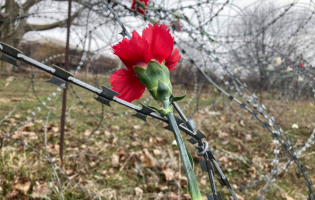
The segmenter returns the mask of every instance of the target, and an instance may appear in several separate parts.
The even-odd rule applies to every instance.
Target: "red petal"
[[[144,39],[150,44],[150,51],[152,54],[153,59],[157,60],[160,63],[168,58],[172,54],[174,43],[174,39],[169,32],[171,30],[167,29],[167,25],[161,25],[155,24],[153,28],[151,24],[149,24],[149,27],[143,30],[142,37]],[[148,62],[147,57],[146,60]]]
[[[112,89],[117,92],[120,93],[117,97],[129,102],[133,101],[133,100],[141,98],[141,97],[145,90],[145,86],[141,84],[136,76],[134,76],[134,73],[129,71],[125,69],[120,69],[112,74],[110,78],[110,81],[113,88]]]
[[[167,58],[165,64],[168,68],[171,71],[177,68],[174,67],[179,63],[177,62],[181,59],[181,55],[179,55],[179,52],[177,48],[176,48],[171,56]]]
[[[135,73],[133,67],[133,66],[137,65],[143,67],[145,67],[147,63],[145,59],[146,57],[150,57],[149,55],[148,46],[148,42],[141,38],[141,36],[135,31],[133,31],[131,40],[129,40],[125,38],[120,42],[116,45],[112,47],[113,53],[117,55],[126,66],[128,70]]]
[[[136,0],[133,0],[132,4],[131,9],[135,9]]]
[[[137,8],[137,12],[143,15],[145,14],[145,9],[143,9]]]

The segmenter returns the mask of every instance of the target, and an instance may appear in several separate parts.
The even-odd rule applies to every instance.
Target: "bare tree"
[[[29,14],[31,7],[36,5],[42,2],[44,0],[28,0],[22,4],[14,0],[6,0],[1,4],[0,23],[0,34],[1,40],[13,46],[17,46],[23,37],[26,32],[33,31],[40,31],[49,30],[58,27],[66,27],[66,19],[61,20],[53,23],[47,24],[40,24],[42,25],[34,24],[30,24],[26,21]],[[79,16],[80,9],[72,14],[71,18],[72,20]],[[60,2],[67,0],[54,0]],[[21,10],[23,14],[21,16]]]
[[[274,77],[280,78],[283,72],[293,61],[297,61],[300,55],[296,55],[298,47],[296,38],[298,33],[303,36],[307,28],[302,25],[307,22],[308,15],[299,13],[300,12],[288,6],[284,7],[276,5],[272,2],[266,2],[247,9],[234,25],[235,33],[241,35],[245,35],[244,39],[246,43],[237,48],[237,51],[233,51],[233,59],[240,66],[250,66],[249,72],[250,76],[258,77],[258,88],[260,92],[267,87],[271,78]],[[275,64],[275,59],[280,57],[282,61],[280,64]],[[302,31],[298,31],[301,26],[305,29]],[[292,37],[296,37],[293,40]]]

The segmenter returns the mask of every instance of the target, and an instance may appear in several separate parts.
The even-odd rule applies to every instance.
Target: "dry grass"
[[[177,195],[180,188],[181,199],[185,199],[187,192],[187,181],[183,173],[179,175],[178,154],[176,146],[172,145],[174,138],[172,133],[164,129],[165,124],[150,118],[144,123],[138,119],[130,116],[135,112],[130,112],[122,116],[128,110],[112,102],[112,107],[104,107],[104,114],[100,104],[94,100],[92,95],[79,88],[74,87],[76,91],[88,109],[84,107],[70,90],[68,101],[64,162],[62,167],[59,157],[59,119],[61,107],[60,101],[53,107],[53,102],[58,99],[58,94],[27,123],[19,128],[15,133],[14,138],[24,142],[46,155],[44,136],[46,120],[48,109],[52,109],[47,128],[47,146],[48,154],[67,176],[89,192],[104,199],[179,199]],[[230,103],[227,99],[223,99],[213,108],[201,111],[192,116],[198,127],[204,132],[211,147],[219,151],[213,151],[219,164],[234,188],[244,185],[271,173],[272,165],[270,159],[274,158],[273,150],[274,146],[269,132],[262,128],[260,124],[247,113],[234,104],[229,108]],[[4,199],[33,199],[36,195],[46,199],[60,199],[60,191],[53,169],[48,161],[36,153],[10,140],[5,140],[5,146],[1,149],[0,166],[0,196]],[[0,133],[8,134],[14,130],[16,126],[41,105],[37,100],[46,101],[47,97],[56,90],[55,86],[41,82],[35,82],[35,90],[38,100],[34,94],[32,88],[24,95],[28,82],[28,74],[23,81],[23,76],[18,75],[19,80],[8,81],[4,75],[0,80],[0,121],[18,104],[16,111],[1,124]],[[312,100],[293,103],[267,97],[264,102],[270,115],[275,117],[277,124],[282,127],[294,144],[296,149],[300,148],[309,137],[315,125],[314,121],[315,109]],[[304,182],[295,165],[291,165],[283,175],[276,179],[275,184],[270,187],[265,199],[307,199],[307,192]],[[78,189],[58,172],[65,199],[92,199],[92,197]],[[195,148],[187,142],[187,147],[194,156],[195,160],[195,173],[200,185],[202,194],[210,193],[210,186],[206,174],[202,174]],[[310,179],[314,181],[314,155],[308,155],[314,151],[314,146],[311,146],[300,159],[309,173]],[[235,191],[243,199],[253,199],[259,194],[266,182],[262,181],[249,189]],[[206,88],[200,99],[200,109],[210,105],[212,101],[219,98],[218,94]],[[91,84],[95,84],[95,76],[90,75],[85,79],[84,75],[77,76]],[[96,79],[104,85],[109,85],[108,77],[99,75]],[[179,105],[184,107],[192,93],[189,90],[186,98]],[[94,133],[92,137],[88,137],[98,126],[100,118],[105,126],[101,126]],[[188,116],[195,110],[194,103],[185,112]],[[179,86],[174,86],[179,95],[186,89]],[[291,128],[293,123],[299,124],[299,129],[295,130]],[[41,81],[45,80],[36,73],[35,80]],[[228,198],[228,193],[225,188],[221,194]],[[142,99],[149,97],[147,93]],[[280,157],[286,156],[281,152]],[[221,189],[217,181],[217,188]],[[24,99],[19,103],[20,98]]]

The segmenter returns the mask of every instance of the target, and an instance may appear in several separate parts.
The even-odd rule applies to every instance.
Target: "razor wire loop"
[[[241,103],[237,100],[235,99],[233,100],[239,102],[244,109],[248,109],[250,111],[246,106],[244,103]],[[115,13],[111,8],[111,11],[114,15],[116,19],[116,17],[117,15]],[[191,59],[192,63],[193,65],[194,63],[193,59],[192,61]],[[267,124],[263,122],[264,127],[265,125]],[[214,190],[216,189],[212,187],[213,191]],[[107,6],[108,8],[108,4],[106,4]],[[123,30],[125,31],[124,27]],[[285,13],[287,11],[286,9]],[[273,23],[275,22],[274,20]],[[129,37],[130,39],[130,34]],[[293,6],[292,4],[291,6]],[[120,24],[121,26],[121,23]],[[211,180],[211,177],[210,178]]]
[[[208,80],[208,81],[216,87],[223,93],[231,99],[229,100],[233,100],[238,103],[241,107],[242,108],[250,112],[257,119],[261,122],[262,126],[266,128],[272,133],[274,132],[269,128],[269,124],[268,123],[261,120],[256,113],[253,113],[253,111],[249,109],[246,105],[230,95],[221,88],[216,84],[200,69],[198,65],[197,66],[192,58],[189,59],[191,59],[191,63],[195,65],[198,69]],[[290,157],[294,160],[297,165],[299,169],[301,169],[301,165],[300,165],[296,156],[291,156],[295,154],[290,151],[292,147],[290,148],[286,148],[287,146],[289,147],[291,146],[286,139],[286,137],[281,139],[285,140],[284,141],[283,143],[277,134],[274,135],[276,138],[286,150],[288,150]],[[309,191],[309,199],[312,200],[314,200],[312,198],[314,197],[314,193],[311,187],[308,186],[313,184],[311,182],[311,181],[307,179],[307,175],[305,174],[305,170],[299,170],[300,174],[301,172],[306,181],[306,186],[308,187]],[[260,108],[259,112],[263,114],[264,110],[265,110],[263,105],[261,109],[261,107],[258,108]],[[281,131],[279,128],[279,134],[283,132],[281,128]],[[257,106],[254,106],[255,109],[257,109]],[[269,115],[265,115],[263,116],[267,116]],[[186,55],[189,57],[187,54]],[[282,136],[283,137],[283,133]],[[285,147],[284,145],[285,143]]]
[[[264,29],[270,26],[276,22],[277,20],[283,16],[284,16],[285,13],[293,7],[294,3],[291,3],[289,7],[285,9],[285,10],[281,15],[280,13],[279,17],[273,20],[269,23],[268,22],[267,26],[262,28],[262,31],[266,30]],[[240,102],[231,96],[229,94],[229,97],[230,99],[235,101],[241,104],[239,105],[244,109],[248,110],[250,112],[252,111],[248,109],[245,104]],[[267,122],[263,122],[260,118],[258,119],[262,124],[262,126],[266,128],[270,131],[271,131],[268,126],[269,124]],[[254,112],[252,112],[253,116],[256,118],[258,118],[256,113]],[[257,32],[259,33],[255,36],[257,37],[261,32]],[[268,117],[266,118],[269,118],[268,115],[263,115],[266,116]],[[286,137],[282,139],[288,139]],[[296,159],[296,157],[293,157],[293,159]],[[310,191],[310,194],[314,192]],[[193,61],[192,59],[192,63],[194,63]],[[303,170],[299,170],[302,171],[303,173]],[[278,137],[277,139],[279,139]],[[288,140],[284,140],[286,141]]]
[[[222,198],[220,194],[218,194],[215,186],[214,177],[214,172],[213,168],[211,164],[212,163],[213,165],[219,173],[221,177],[216,177],[219,181],[222,187],[227,186],[228,189],[234,200],[238,200],[238,199],[235,193],[229,183],[227,179],[220,168],[213,155],[211,150],[212,149],[208,150],[208,144],[206,141],[202,141],[202,139],[207,137],[199,130],[196,134],[195,130],[196,126],[192,119],[188,120],[175,101],[172,104],[184,122],[188,129],[194,133],[191,138],[190,138],[186,140],[192,144],[194,144],[199,143],[195,146],[198,150],[197,156],[203,156],[205,160],[200,160],[200,164],[202,171],[202,172],[207,171],[210,182],[212,193],[213,194],[207,194],[207,196],[208,200],[222,200]]]
[[[194,147],[197,149],[198,149],[197,155],[200,156],[202,156],[206,153],[209,146],[207,142],[206,141],[202,141],[203,145],[199,145],[199,143]]]
[[[173,105],[183,120],[185,121],[185,125],[191,130],[189,131],[193,131],[194,135],[190,135],[193,137],[187,140],[193,144],[197,142],[201,145],[197,145],[196,148],[197,148],[200,155],[204,155],[205,160],[207,160],[207,154],[205,154],[202,150],[200,153],[199,148],[201,149],[207,150],[208,146],[207,142],[203,143],[202,138],[206,138],[202,132],[198,130],[196,134],[194,130],[196,127],[194,124],[192,118],[188,121],[187,119],[181,110],[177,105],[176,102],[173,102]],[[213,170],[207,170],[209,169],[211,165],[206,164],[206,168],[209,175],[210,182],[212,191],[213,193],[212,195],[208,194],[207,193],[208,200],[221,200],[222,198],[220,194],[218,195],[216,191],[215,184],[213,178]],[[220,182],[222,186],[226,185],[228,188],[234,199],[236,200],[238,199],[230,185],[230,184],[227,185],[228,182],[222,171],[219,166],[216,162],[215,160],[212,160],[216,169],[220,172],[221,180],[225,180],[222,182]],[[116,20],[116,13],[111,9],[110,9],[113,14],[114,14]],[[127,30],[123,27],[122,23],[118,23],[122,26],[124,32],[125,31]],[[129,35],[127,31],[126,35],[130,38],[129,39],[131,38],[130,33]],[[109,6],[106,1],[105,3],[108,8]],[[169,125],[168,127],[167,125],[166,129],[170,129]],[[210,151],[213,158],[214,158],[211,151]],[[202,163],[203,163],[201,159],[200,161]],[[177,122],[177,117],[176,120]]]
[[[265,126],[268,126],[268,123],[267,122],[263,122],[263,121],[257,118],[257,114],[256,112],[252,112],[252,115],[256,118],[262,123],[263,127],[269,128]],[[240,105],[243,108],[249,111],[251,111],[246,107],[243,106],[246,104],[237,101]],[[230,95],[229,96],[226,92],[222,92],[227,95],[228,95],[231,100],[235,100],[235,98]],[[265,111],[264,110],[264,109],[259,108],[260,113]],[[265,117],[266,115],[268,119],[269,118],[268,115],[264,114]],[[204,73],[202,74],[205,76],[207,76]],[[185,51],[182,51],[182,53],[185,53]],[[193,59],[191,63],[194,63]],[[256,108],[257,110],[257,106],[253,106]],[[196,64],[195,66],[199,68]],[[244,86],[247,86],[245,84],[244,84]],[[273,118],[272,116],[271,119],[273,119]],[[263,106],[262,106],[263,108],[265,107]],[[230,74],[232,75],[231,72]],[[245,88],[247,87],[245,87],[243,87]],[[222,91],[221,89],[220,91]],[[273,121],[275,120],[271,120]],[[248,93],[248,90],[247,91]]]
[[[266,128],[270,131],[271,131],[268,126],[269,124],[267,122],[263,122],[262,120],[258,118],[256,113],[252,112],[253,116],[259,120],[262,124],[262,126]],[[265,112],[264,106],[261,107],[264,109],[262,109],[259,107],[258,111],[262,114],[267,118],[269,118],[269,116],[263,112]],[[240,104],[241,108],[248,110],[250,112],[252,111],[248,109],[245,104],[240,102],[236,101],[237,102]],[[282,134],[283,139],[286,141],[288,141],[285,135]],[[225,67],[224,69],[230,73],[232,77],[233,77],[232,73]],[[230,95],[229,94],[229,98],[232,100],[235,100],[235,98]],[[306,176],[304,174],[303,170],[300,170],[300,171],[303,175],[305,179]],[[310,182],[310,181],[306,179],[307,184],[306,185],[308,186]],[[310,190],[310,196],[312,196],[313,192],[314,191]],[[249,94],[249,91],[244,87],[247,93],[248,92]],[[273,126],[277,128],[274,123],[274,125],[271,125],[272,128]],[[257,106],[254,105],[254,108],[257,109]],[[244,98],[243,95],[240,94],[240,96]],[[278,132],[283,132],[278,129]],[[191,63],[193,63],[194,65],[194,63],[193,59]],[[200,70],[198,66],[196,64],[196,68],[197,66],[199,70]],[[236,80],[240,83],[240,82],[237,78]],[[204,73],[202,74],[205,76],[207,76]],[[225,93],[227,96],[227,93],[226,92],[222,92]],[[273,119],[274,118],[272,116],[271,119]],[[181,52],[184,53],[185,53],[185,51]],[[223,91],[221,90],[220,90],[221,92]],[[300,165],[298,164],[297,164],[298,166]],[[213,84],[212,81],[211,83]],[[258,105],[257,103],[256,105]],[[271,120],[273,121],[275,120]],[[279,139],[278,137],[277,139]],[[296,159],[295,157],[294,159]]]

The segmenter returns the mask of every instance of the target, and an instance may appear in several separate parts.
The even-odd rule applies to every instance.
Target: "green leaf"
[[[192,191],[190,185],[191,184],[187,184],[188,187],[187,188],[190,195],[191,197],[192,195]]]
[[[193,171],[194,169],[194,163],[193,158],[190,152],[189,151],[188,149],[187,152],[192,168]]]
[[[183,14],[183,16],[184,20],[186,20],[189,24],[190,22],[190,21],[187,16]]]
[[[190,154],[189,150],[185,149],[187,150],[187,152],[189,159],[190,162],[192,167],[192,171],[194,171],[194,163],[191,153]],[[190,184],[186,184],[188,185],[188,188],[187,188],[190,195],[192,196],[193,194],[193,192],[190,186]]]
[[[174,96],[171,100],[171,103],[178,101],[179,101],[185,98],[186,95],[186,91],[185,94],[181,96],[175,97]]]

